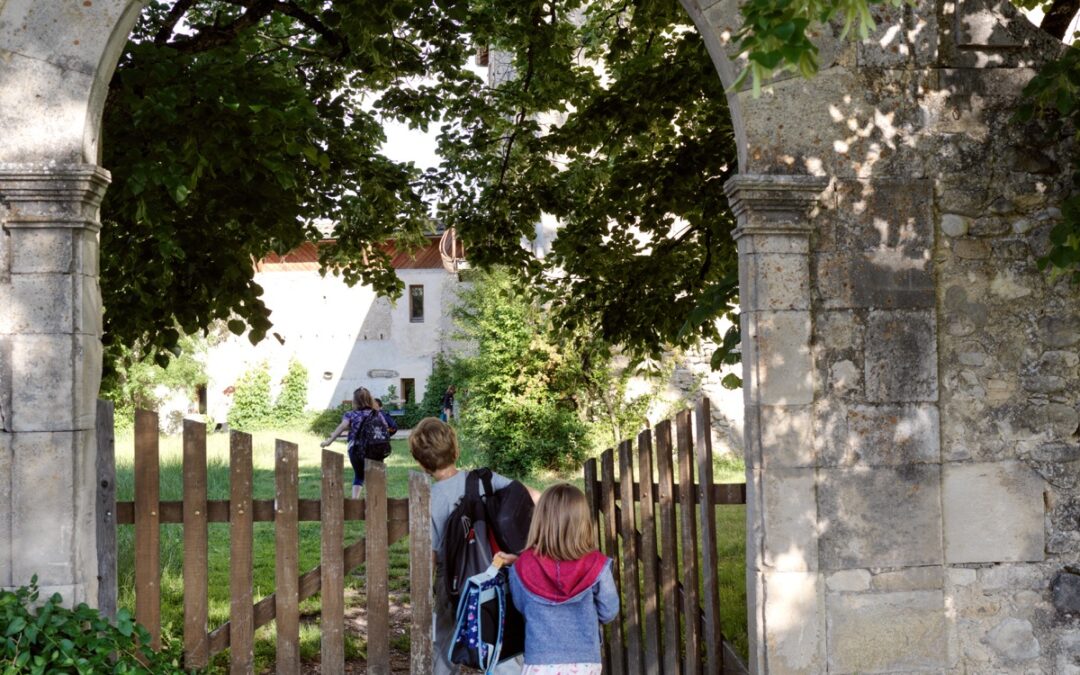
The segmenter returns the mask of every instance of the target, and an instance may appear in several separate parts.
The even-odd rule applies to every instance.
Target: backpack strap
[[[479,486],[481,478],[480,473],[481,470],[473,470],[468,473],[466,478],[465,495],[464,495],[466,499],[476,499],[481,497]]]
[[[485,468],[477,469],[472,472],[478,475],[480,481],[482,481],[484,488],[483,497],[487,497],[495,494],[495,491],[493,487],[493,477],[492,472],[489,468]]]

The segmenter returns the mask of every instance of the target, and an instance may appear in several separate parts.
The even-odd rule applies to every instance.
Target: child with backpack
[[[456,605],[451,599],[445,579],[447,574],[444,555],[444,539],[451,515],[465,496],[469,471],[462,471],[457,468],[460,450],[456,434],[452,427],[438,419],[429,417],[421,420],[413,429],[408,439],[412,456],[433,480],[430,503],[433,553],[435,562],[434,645],[435,657],[434,672],[438,675],[451,675],[459,672],[459,668],[450,662],[448,653],[454,638],[456,623]],[[494,672],[503,675],[517,675],[522,671],[519,659],[502,663]],[[492,488],[499,491],[513,483],[510,479],[493,472],[490,475]],[[538,496],[537,491],[529,489],[535,500]]]
[[[596,538],[586,497],[582,491],[568,483],[549,487],[542,495],[534,513],[526,550],[518,557],[510,571],[510,591],[515,605],[525,618],[525,646],[523,675],[601,675],[601,640],[599,624],[611,622],[619,612],[619,598],[612,572],[612,561],[596,549]]]
[[[332,434],[319,445],[326,449],[342,432],[348,431],[348,456],[354,471],[352,498],[357,500],[364,482],[364,460],[383,461],[390,453],[389,430],[383,416],[374,409],[374,400],[368,388],[360,387],[353,392],[353,409],[344,414],[341,422]]]

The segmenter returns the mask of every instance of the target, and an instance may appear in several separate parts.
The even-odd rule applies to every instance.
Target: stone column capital
[[[0,163],[0,220],[6,228],[50,228],[99,229],[99,207],[111,179],[108,171],[93,164],[22,164]]]
[[[827,177],[797,175],[765,175],[739,174],[729,179],[724,186],[724,190],[729,199],[732,211],[739,223],[732,236],[737,240],[748,235],[809,235],[812,228],[808,220],[809,211],[821,198],[830,181]]]

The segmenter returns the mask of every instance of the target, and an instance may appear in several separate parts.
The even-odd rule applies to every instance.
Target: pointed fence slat
[[[321,509],[321,553],[320,576],[322,609],[321,618],[321,653],[320,672],[327,675],[339,675],[344,672],[344,528],[343,456],[339,453],[323,449],[321,458],[322,474]]]
[[[675,488],[672,453],[671,423],[665,419],[656,427],[655,432],[658,481],[660,546],[660,571],[663,647],[663,672],[672,674],[678,673],[681,665],[681,653],[679,647],[681,643],[680,616],[678,597],[678,557],[675,500]]]
[[[159,489],[158,414],[140,409],[135,416],[135,455],[134,459],[135,489],[134,517],[135,521],[135,544],[138,551],[135,562],[136,620],[149,631],[152,648],[161,649],[160,600],[160,570]]]
[[[297,509],[298,491],[298,447],[294,444],[277,439],[275,449],[276,510],[275,515],[275,585],[276,655],[276,672],[280,675],[298,675],[300,671],[299,628],[299,525]]]
[[[695,418],[697,441],[695,445],[698,470],[698,500],[700,512],[701,551],[703,622],[701,637],[705,647],[706,673],[720,673],[723,667],[723,637],[721,632],[719,594],[717,574],[718,560],[716,533],[716,510],[711,491],[704,487],[712,484],[713,476],[711,433],[711,413],[709,399],[702,399],[697,405]]]
[[[254,650],[253,559],[252,458],[251,435],[232,430],[230,438],[230,618],[228,635],[230,652],[230,672],[234,675],[244,675],[253,671]]]
[[[618,543],[618,520],[616,506],[616,493],[614,489],[614,452],[609,449],[601,455],[601,483],[603,496],[605,553],[613,559],[613,575],[616,580],[620,579],[621,562],[622,558]],[[624,673],[625,657],[623,643],[623,622],[622,615],[626,608],[621,606],[619,613],[607,628],[608,641],[611,645],[609,668],[606,672]]]
[[[390,675],[389,634],[388,557],[387,503],[386,496],[386,468],[384,463],[365,460],[365,478],[367,497],[365,501],[365,532],[367,544],[367,558],[365,576],[367,600],[367,622],[368,634],[367,657],[367,672],[371,675]]]
[[[693,507],[694,491],[694,465],[691,411],[683,410],[676,417],[677,440],[678,450],[681,538],[682,559],[680,569],[683,573],[681,584],[683,594],[684,636],[684,650],[683,671],[684,675],[695,675],[700,672],[700,615],[696,511]]]
[[[710,404],[705,398],[696,407],[696,415],[688,409],[677,414],[674,421],[661,421],[652,432],[644,430],[637,436],[637,480],[634,476],[634,446],[628,440],[619,444],[617,452],[610,449],[601,454],[599,480],[595,458],[584,465],[585,492],[593,517],[601,522],[598,537],[601,548],[616,561],[613,569],[621,597],[621,628],[617,621],[607,629],[609,637],[602,654],[606,673],[747,675],[747,668],[724,639],[720,628],[716,505],[747,503],[744,484],[713,484]],[[614,462],[619,463],[619,481],[614,481]],[[673,444],[672,425],[677,433]]]
[[[638,435],[638,468],[641,494],[640,501],[641,549],[639,556],[641,562],[643,595],[642,604],[644,619],[644,641],[643,645],[644,671],[647,675],[660,675],[660,638],[658,562],[655,515],[655,496],[652,480],[653,471],[651,435],[648,429]]]
[[[410,573],[411,603],[412,607],[410,645],[410,675],[429,675],[434,669],[434,660],[432,638],[432,597],[429,591],[432,584],[432,538],[430,508],[430,483],[427,476],[417,471],[409,471]]]
[[[620,444],[618,449],[621,483],[622,487],[620,505],[623,562],[622,569],[622,587],[625,604],[623,611],[625,630],[626,661],[625,672],[631,675],[639,675],[642,671],[642,645],[640,611],[640,597],[638,567],[637,529],[633,496],[633,444],[629,441],[625,441]]]
[[[183,567],[184,591],[184,667],[190,669],[201,669],[207,666],[209,657],[208,630],[208,547],[207,496],[206,425],[190,420],[183,420],[183,519],[184,554]]]
[[[116,474],[115,460],[114,404],[110,401],[98,400],[97,405],[96,437],[97,445],[96,469],[98,480],[97,515],[98,593],[98,607],[104,616],[112,618],[116,616],[118,591],[117,578],[117,556],[116,531],[117,521],[115,493]]]

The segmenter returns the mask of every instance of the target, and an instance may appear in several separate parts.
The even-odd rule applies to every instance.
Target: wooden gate
[[[602,454],[599,461],[591,458],[584,467],[585,489],[595,516],[601,549],[614,560],[614,573],[622,600],[620,614],[606,629],[603,670],[608,673],[649,674],[740,674],[748,671],[722,633],[720,624],[716,505],[747,503],[745,484],[714,484],[709,399],[701,399],[693,415],[689,409],[679,413],[675,420],[676,441],[673,446],[670,420],[638,434],[636,452],[633,442],[628,440]]]
[[[410,499],[387,499],[385,464],[369,461],[366,467],[366,499],[345,499],[343,481],[343,454],[323,449],[321,460],[321,500],[299,499],[298,446],[278,439],[275,450],[275,500],[255,500],[252,496],[253,475],[251,435],[230,432],[229,500],[207,500],[206,428],[201,422],[183,421],[183,501],[160,501],[159,492],[158,414],[139,410],[135,419],[135,497],[133,503],[110,500],[115,478],[111,404],[99,404],[99,468],[103,496],[98,525],[105,545],[99,552],[102,608],[116,608],[115,525],[135,525],[135,619],[149,630],[155,649],[161,647],[159,526],[170,523],[183,525],[183,651],[185,668],[204,668],[212,656],[229,648],[231,673],[253,672],[255,629],[276,621],[276,665],[278,673],[300,673],[300,601],[321,592],[321,673],[341,673],[344,669],[344,579],[352,569],[365,564],[367,612],[367,673],[390,673],[389,596],[389,545],[410,535],[410,587],[427,590],[431,583],[430,485],[426,476],[415,471],[410,474]],[[229,523],[230,540],[230,621],[213,628],[208,625],[208,523]],[[253,524],[273,521],[275,533],[275,592],[255,603],[253,596]],[[430,593],[412,593],[411,673],[429,675],[432,661]],[[321,565],[301,574],[298,566],[300,521],[321,522]],[[365,537],[345,545],[344,522],[365,520]]]

